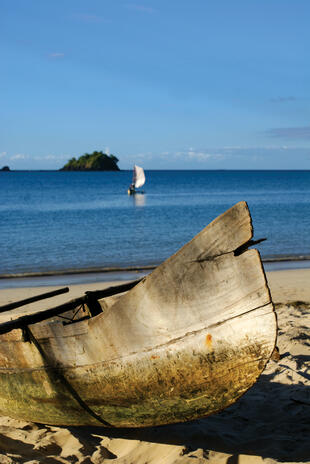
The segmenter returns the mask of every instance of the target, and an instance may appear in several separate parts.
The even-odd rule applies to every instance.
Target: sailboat
[[[136,189],[141,187],[144,185],[145,181],[145,175],[144,170],[141,166],[134,165],[133,172],[133,177],[132,182],[128,190],[128,195],[132,195],[138,193],[145,193],[142,191],[137,191]]]

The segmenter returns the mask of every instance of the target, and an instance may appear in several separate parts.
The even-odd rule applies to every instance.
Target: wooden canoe
[[[23,313],[13,310],[0,314],[0,413],[15,418],[56,425],[101,425],[117,427],[142,427],[187,421],[215,413],[231,405],[253,385],[263,370],[275,347],[277,324],[269,290],[259,254],[256,249],[247,249],[252,243],[253,230],[250,215],[246,202],[240,202],[213,221],[192,240],[126,293],[101,299],[95,312],[87,311],[84,316],[67,322],[50,312],[33,314],[27,309]],[[73,314],[77,301],[64,308],[70,310],[65,316]],[[49,319],[36,322],[38,314]]]

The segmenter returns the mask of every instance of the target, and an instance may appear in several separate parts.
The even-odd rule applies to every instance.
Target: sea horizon
[[[157,168],[145,168],[145,172],[152,171],[161,172],[170,171],[182,171],[212,172],[230,171],[233,172],[243,171],[254,172],[301,172],[310,172],[310,169],[281,169],[277,168],[271,169],[244,169],[240,168],[234,169],[231,168],[227,169],[223,168],[219,169],[196,169],[192,168],[190,169],[182,168],[184,169],[170,168],[161,169]],[[124,171],[128,172],[132,172],[132,168],[125,169],[119,168],[119,170],[85,170],[62,170],[62,168],[54,169],[9,169],[9,171],[3,171],[1,167],[0,172],[10,173],[11,172],[69,172],[73,173],[76,172],[98,172],[115,173]]]
[[[77,285],[91,283],[96,283],[134,280],[142,278],[156,269],[157,265],[148,265],[150,266],[121,268],[91,269],[71,269],[59,271],[54,271],[35,273],[0,275],[0,289],[53,286]],[[267,259],[262,259],[263,265],[265,272],[304,269],[310,269],[310,256],[300,258],[290,257],[269,260]]]
[[[268,238],[256,247],[260,252],[265,265],[296,262],[307,267],[310,256],[310,238],[306,233],[310,226],[310,170],[169,170],[146,170],[146,183],[143,187],[144,195],[127,196],[127,191],[132,175],[131,170],[109,171],[86,171],[30,170],[9,171],[9,175],[0,175],[0,236],[3,247],[0,265],[0,279],[3,285],[5,279],[41,278],[50,276],[104,274],[140,272],[158,265],[174,253],[219,215],[239,201],[247,201],[252,217],[255,239]]]

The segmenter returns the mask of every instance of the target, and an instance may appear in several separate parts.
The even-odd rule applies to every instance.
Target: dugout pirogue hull
[[[255,383],[274,350],[276,337],[276,319],[258,250],[248,249],[253,235],[250,213],[245,202],[240,202],[215,220],[178,252],[162,264],[129,291],[118,296],[99,300],[101,308],[97,314],[64,325],[64,320],[56,316],[30,325],[26,313],[18,317],[19,325],[11,327],[7,321],[14,318],[11,312],[0,315],[0,413],[16,418],[54,425],[102,425],[118,427],[141,427],[186,421],[212,414],[232,404]]]

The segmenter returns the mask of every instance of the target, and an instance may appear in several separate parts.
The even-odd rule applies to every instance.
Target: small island
[[[3,166],[0,170],[0,171],[9,172],[10,170],[9,166]]]
[[[108,155],[100,151],[95,151],[91,154],[85,154],[81,156],[77,159],[73,157],[59,170],[62,171],[118,171],[120,170],[117,164],[119,160],[116,156],[112,155]]]

